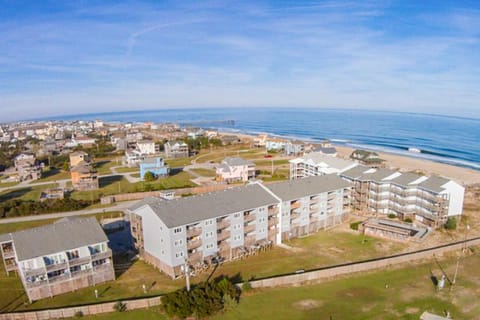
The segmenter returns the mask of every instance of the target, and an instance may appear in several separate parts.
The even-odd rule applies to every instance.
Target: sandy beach
[[[427,160],[380,152],[377,152],[382,159],[386,160],[386,167],[399,170],[403,172],[412,171],[420,171],[427,175],[435,174],[441,176],[454,180],[465,185],[477,184],[480,183],[480,171],[436,162]],[[336,145],[335,146],[338,152],[338,156],[344,158],[349,158],[350,154],[356,149],[344,146]],[[235,133],[239,137],[244,140],[253,140],[254,136],[245,134]],[[233,134],[231,133],[221,133],[224,134]]]

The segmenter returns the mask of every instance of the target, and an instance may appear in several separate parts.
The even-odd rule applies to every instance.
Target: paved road
[[[16,223],[17,222],[33,221],[50,219],[61,218],[65,217],[83,215],[87,215],[105,212],[124,211],[138,201],[127,201],[125,202],[119,202],[112,206],[108,207],[97,208],[91,209],[87,209],[76,211],[64,212],[45,214],[28,216],[20,217],[6,218],[0,219],[0,224]]]

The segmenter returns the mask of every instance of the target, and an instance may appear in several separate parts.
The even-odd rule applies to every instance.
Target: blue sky
[[[132,2],[106,1],[0,1],[0,121],[64,114],[183,107],[285,107],[358,108],[433,113],[480,117],[480,3],[455,1],[325,1],[266,1],[171,1]]]

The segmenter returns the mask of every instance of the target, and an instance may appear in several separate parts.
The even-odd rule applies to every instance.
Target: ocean
[[[409,113],[376,111],[297,108],[196,108],[194,109],[169,109],[88,114],[58,117],[53,119],[66,120],[86,120],[101,119],[105,121],[134,122],[174,122],[184,125],[220,129],[225,131],[254,134],[263,133],[284,137],[301,139],[311,141],[330,140],[336,144],[416,157],[480,170],[480,119]],[[408,152],[409,148],[419,149],[420,153]]]

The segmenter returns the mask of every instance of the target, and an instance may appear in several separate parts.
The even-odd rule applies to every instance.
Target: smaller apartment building
[[[91,286],[115,279],[112,257],[112,253],[108,246],[108,239],[96,219],[92,218],[64,218],[52,224],[7,234],[0,235],[0,249],[7,274],[12,271],[17,272],[21,280],[30,301],[37,300],[76,290],[84,287]]]
[[[342,172],[351,169],[358,165],[356,162],[338,158],[318,152],[310,152],[312,153],[307,153],[302,157],[296,158],[289,161],[290,165],[290,179],[297,179],[312,176],[316,176]]]
[[[360,165],[340,174],[344,178],[352,183],[352,206],[354,210],[383,214],[394,214],[404,219],[407,218],[414,219],[428,225],[437,226],[444,224],[449,216],[461,216],[463,208],[464,187],[454,181],[438,176],[425,176],[412,173],[403,173],[393,170],[383,168],[375,169]]]
[[[248,185],[210,193],[167,201],[156,198],[148,198],[141,201],[131,208],[131,231],[139,253],[147,261],[173,278],[183,275],[186,264],[195,271],[216,258],[228,260],[237,258],[262,247],[280,243],[284,240],[308,234],[339,223],[348,214],[348,205],[349,183],[334,175],[328,175],[266,185],[256,182]]]

